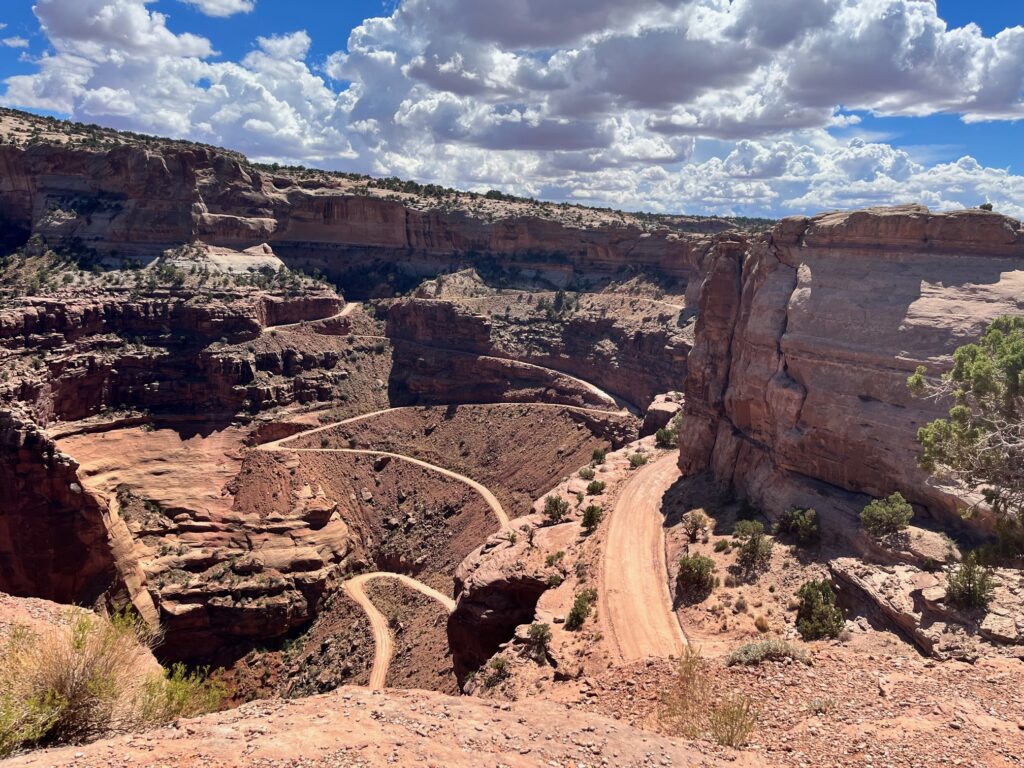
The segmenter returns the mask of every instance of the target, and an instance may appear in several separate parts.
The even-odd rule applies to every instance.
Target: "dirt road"
[[[347,580],[343,586],[344,591],[364,610],[370,622],[375,642],[375,655],[369,683],[370,689],[381,690],[385,687],[387,675],[394,650],[394,642],[387,619],[376,607],[365,593],[365,585],[372,580],[381,579],[392,579],[441,603],[450,614],[456,607],[453,599],[406,575],[386,572],[375,572],[360,575]]]
[[[610,517],[603,557],[600,596],[600,612],[606,632],[621,660],[626,662],[652,657],[678,656],[686,641],[673,610],[667,582],[663,520],[661,509],[663,495],[678,477],[677,455],[673,452],[638,470],[625,486]]]

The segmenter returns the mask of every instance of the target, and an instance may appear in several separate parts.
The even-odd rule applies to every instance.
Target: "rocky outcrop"
[[[680,392],[669,392],[656,397],[646,410],[640,432],[640,436],[649,436],[670,425],[673,419],[681,412],[683,398]]]
[[[92,416],[105,409],[124,407],[177,412],[234,412],[246,405],[254,410],[286,402],[327,399],[340,379],[331,372],[339,366],[336,353],[290,357],[280,350],[258,356],[239,345],[259,337],[267,326],[333,316],[341,309],[342,300],[330,290],[297,297],[275,296],[259,292],[211,297],[207,292],[160,292],[147,297],[111,294],[91,299],[79,296],[71,300],[27,299],[0,314],[0,352],[21,363],[19,374],[0,388],[0,401],[26,403],[41,422],[76,420]],[[275,388],[270,380],[277,375],[287,378]],[[299,376],[312,371],[320,376]]]
[[[0,584],[5,591],[17,596],[38,597],[59,602],[91,605],[117,581],[117,570],[109,531],[105,522],[106,511],[101,501],[85,490],[77,472],[78,466],[74,460],[58,451],[55,445],[23,411],[0,411]]]
[[[1000,569],[996,572],[996,587],[986,610],[960,610],[946,602],[945,576],[940,572],[927,572],[909,565],[872,565],[853,558],[839,558],[828,563],[832,577],[837,586],[840,601],[864,611],[887,627],[894,628],[913,641],[924,653],[939,658],[975,659],[980,655],[979,642],[984,641],[1002,646],[1024,645],[1024,595],[1019,571]]]
[[[502,644],[510,640],[517,626],[533,621],[538,599],[550,587],[540,569],[524,567],[523,549],[499,534],[464,560],[455,576],[456,609],[448,619],[448,636],[457,678],[461,683],[493,655]]]
[[[916,429],[942,414],[948,405],[911,397],[905,379],[921,363],[937,374],[949,365],[953,349],[978,337],[987,323],[997,315],[1020,312],[1024,275],[1024,238],[1019,221],[979,210],[936,215],[919,206],[786,219],[767,236],[749,243],[727,236],[718,240],[706,263],[700,294],[695,346],[688,361],[680,464],[687,475],[706,470],[774,513],[794,504],[815,506],[821,513],[851,517],[868,499],[900,490],[926,513],[949,521],[958,520],[956,496],[930,482],[917,466]]]

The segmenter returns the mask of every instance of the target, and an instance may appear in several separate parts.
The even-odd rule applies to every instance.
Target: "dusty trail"
[[[453,600],[423,583],[405,575],[385,572],[375,572],[356,576],[344,582],[343,589],[367,614],[373,631],[375,646],[375,656],[369,684],[372,689],[383,690],[394,649],[394,642],[386,618],[376,607],[365,593],[364,588],[368,581],[379,578],[393,579],[438,601],[450,612],[454,610],[455,604]],[[502,530],[510,527],[509,518],[497,498],[483,485],[469,478],[444,468],[410,457],[389,452],[353,449],[305,448],[289,448],[284,445],[301,437],[323,431],[344,424],[369,418],[395,409],[384,409],[347,420],[316,428],[258,446],[258,450],[270,452],[334,453],[379,456],[384,456],[407,462],[434,471],[470,486],[482,496],[495,515]]]
[[[641,471],[628,484],[611,519],[604,557],[601,594],[602,614],[610,624],[610,634],[622,659],[677,655],[685,641],[672,609],[667,587],[660,502],[663,494],[678,475],[675,459],[670,455]],[[419,466],[458,481],[474,489],[490,507],[503,531],[510,527],[509,517],[493,493],[477,481],[448,469],[403,454],[365,449],[329,448],[293,448],[288,445],[301,438],[402,409],[387,408],[307,430],[257,447],[266,452],[331,453],[385,457]],[[343,589],[364,611],[370,620],[375,642],[375,656],[369,686],[376,690],[384,687],[394,648],[394,642],[387,621],[365,593],[364,584],[375,578],[391,578],[440,602],[450,611],[454,610],[454,601],[411,577],[380,572],[355,576],[343,583]],[[635,411],[629,404],[614,397],[594,385],[566,374],[559,374],[574,380],[618,407],[621,412]],[[536,406],[606,414],[608,410],[553,404],[530,404]],[[640,519],[631,520],[630,509],[636,507],[640,512]],[[521,402],[496,405],[521,408]]]
[[[319,323],[342,318],[347,316],[359,305],[356,303],[346,303],[341,311],[331,316],[292,323],[268,326],[264,327],[264,333],[271,330],[280,331],[300,327],[314,323]]]
[[[301,434],[259,446],[259,450],[271,452],[320,453],[332,453],[381,457],[387,457],[409,463],[438,473],[468,485],[480,494],[491,509],[498,521],[501,529],[509,528],[510,522],[507,514],[498,500],[485,486],[465,476],[452,471],[415,458],[391,452],[357,449],[321,448],[285,448],[280,445],[284,442],[308,433]]]
[[[378,579],[389,579],[394,580],[431,598],[442,604],[450,614],[455,608],[455,601],[421,582],[401,574],[385,572],[376,572],[359,575],[348,580],[343,585],[344,590],[367,614],[373,632],[375,644],[375,656],[368,686],[374,690],[382,690],[385,686],[390,663],[394,652],[394,641],[387,619],[376,607],[366,594],[364,588],[368,582]]]
[[[678,656],[687,642],[673,610],[667,583],[663,518],[661,511],[662,497],[679,476],[676,454],[670,454],[639,470],[626,485],[610,517],[604,548],[600,594],[600,612],[609,637],[620,659],[627,662],[653,657]]]

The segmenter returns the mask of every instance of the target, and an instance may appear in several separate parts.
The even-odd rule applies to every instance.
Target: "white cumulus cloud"
[[[440,0],[404,0],[387,16],[364,20],[325,61],[310,61],[310,31],[268,30],[239,61],[219,61],[212,41],[172,26],[147,0],[36,0],[35,12],[51,47],[31,73],[7,79],[4,104],[56,110],[116,127],[175,135],[234,147],[254,157],[411,177],[456,186],[659,210],[777,214],[829,207],[918,201],[945,208],[990,201],[1003,210],[1020,213],[1021,177],[965,159],[932,166],[915,161],[907,152],[871,137],[838,140],[838,129],[855,130],[858,112],[899,116],[958,115],[965,121],[1024,119],[1024,26],[987,36],[975,25],[950,29],[931,0]],[[212,16],[252,11],[252,0],[185,0]]]
[[[249,13],[255,9],[256,0],[179,0],[193,6],[206,15],[213,17],[228,17],[238,13]]]

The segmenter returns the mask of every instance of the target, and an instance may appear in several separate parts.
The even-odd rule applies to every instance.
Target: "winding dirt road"
[[[357,303],[346,303],[341,311],[332,316],[278,325],[267,326],[262,330],[265,332],[272,330],[277,331],[290,329],[305,326],[310,324],[324,322],[342,318],[347,316],[360,305]]]
[[[686,641],[673,609],[667,584],[664,531],[661,509],[663,496],[679,476],[676,454],[671,453],[640,469],[626,484],[610,516],[603,555],[600,597],[600,612],[612,643],[621,660],[627,662],[653,657],[679,656]]]
[[[441,603],[450,614],[455,608],[455,601],[432,588],[406,575],[387,572],[374,572],[356,576],[344,582],[343,589],[367,614],[373,632],[375,644],[375,655],[369,685],[371,689],[379,690],[384,688],[394,649],[394,641],[386,618],[376,607],[366,594],[364,588],[369,581],[381,578],[392,579]],[[333,453],[378,456],[384,456],[416,465],[454,479],[469,486],[479,493],[494,513],[503,531],[511,526],[507,514],[498,500],[485,486],[465,476],[418,459],[390,452],[354,449],[312,448],[288,448],[286,444],[297,439],[342,425],[362,420],[398,409],[385,409],[312,429],[285,438],[257,446],[258,450],[271,452],[306,453]]]
[[[259,450],[272,452],[309,453],[329,453],[386,457],[415,465],[438,473],[468,485],[480,494],[493,512],[503,530],[511,525],[507,514],[498,500],[486,487],[472,479],[460,474],[415,458],[391,452],[359,449],[321,448],[285,448],[283,444],[297,438],[321,430],[317,429],[302,433],[258,446]],[[338,423],[327,426],[338,426]]]
[[[661,497],[679,475],[675,457],[671,453],[637,472],[627,484],[610,519],[602,565],[601,614],[620,658],[627,661],[653,656],[664,657],[678,655],[686,641],[673,611],[667,585],[661,510]],[[401,574],[377,572],[352,577],[343,584],[343,589],[367,614],[374,634],[375,656],[369,686],[376,690],[384,687],[394,650],[394,641],[387,621],[365,593],[365,583],[378,578],[393,579],[438,601],[450,612],[454,610],[454,601],[417,580]],[[391,452],[362,449],[332,448],[293,448],[288,445],[300,438],[402,409],[388,408],[311,429],[256,447],[267,452],[351,454],[384,457],[406,462],[446,476],[473,488],[489,505],[503,531],[511,527],[508,515],[492,492],[477,481],[448,469],[411,457]],[[552,404],[530,404],[586,412],[609,413],[600,409]],[[588,382],[577,380],[624,410],[622,402]],[[509,403],[510,408],[525,404]]]
[[[366,594],[364,588],[368,582],[379,579],[387,579],[394,580],[437,601],[450,613],[455,610],[455,601],[430,587],[410,577],[400,574],[385,572],[376,572],[359,575],[347,580],[343,585],[344,590],[366,613],[370,622],[375,642],[375,655],[368,686],[374,690],[380,690],[384,688],[394,650],[394,641],[387,619],[376,607]]]

